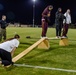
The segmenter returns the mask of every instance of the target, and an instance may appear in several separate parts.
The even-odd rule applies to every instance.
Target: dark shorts
[[[2,49],[0,49],[0,57],[3,65],[6,66],[12,64],[12,60],[11,53],[6,51]]]

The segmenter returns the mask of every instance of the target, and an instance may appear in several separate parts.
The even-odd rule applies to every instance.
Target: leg
[[[2,63],[2,61],[0,61],[0,66]]]
[[[69,26],[70,25],[66,24],[66,34],[67,36]]]
[[[2,34],[0,34],[0,43],[2,40]]]
[[[1,49],[0,50],[0,55],[2,62],[0,63],[5,65],[3,66],[6,66],[12,64],[12,58],[10,53],[5,51]]]
[[[0,61],[0,66],[2,63],[2,61]],[[0,56],[1,58],[1,54],[0,52]]]
[[[66,36],[66,24],[64,24],[63,27],[63,31],[62,36]]]
[[[45,28],[44,34],[46,38],[46,35],[48,27],[48,23],[46,22],[45,21],[44,30]]]
[[[61,28],[59,28],[59,36],[61,36]]]
[[[3,33],[2,35],[2,29],[0,29],[0,41],[2,41],[2,37]]]
[[[42,20],[42,36],[41,34],[42,37],[45,36],[45,20]]]
[[[56,25],[56,35],[58,38],[58,25]]]
[[[59,27],[59,36],[61,36],[61,32],[63,24],[63,22],[60,22]]]
[[[3,36],[4,38],[2,39],[6,40],[6,29],[4,29],[3,32]]]

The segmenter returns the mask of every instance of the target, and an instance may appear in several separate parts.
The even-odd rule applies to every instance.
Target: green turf
[[[16,63],[21,64],[25,64],[38,66],[42,66],[49,67],[58,68],[69,69],[76,70],[76,29],[69,29],[68,35],[69,41],[69,46],[64,47],[60,46],[59,45],[59,40],[50,40],[50,48],[49,50],[39,49],[36,48],[33,50],[28,54],[16,62]],[[14,28],[9,27],[8,29],[7,27],[7,38],[13,37],[15,33],[17,33],[21,36],[20,40],[20,44],[14,55],[15,56],[27,48],[40,39],[41,35],[40,37],[41,33],[41,28],[28,28],[12,27]],[[7,70],[0,66],[0,75],[76,75],[76,73],[63,72],[59,71],[46,70],[42,69],[31,68],[21,67],[14,67],[11,69]],[[55,29],[53,28],[49,28],[47,34],[48,37],[55,37]],[[30,36],[32,38],[26,38],[26,36]]]

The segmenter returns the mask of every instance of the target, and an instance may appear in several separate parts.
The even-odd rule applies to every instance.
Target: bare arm
[[[12,58],[16,49],[16,47],[14,47],[14,48],[11,52],[11,53]]]

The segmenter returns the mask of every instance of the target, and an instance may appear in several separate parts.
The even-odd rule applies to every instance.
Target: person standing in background
[[[53,8],[53,7],[54,6],[50,5],[46,7],[42,13],[42,20],[41,18],[42,24],[42,32],[41,37],[46,37],[47,30],[49,21],[50,21],[51,11]]]
[[[2,37],[4,37],[3,40],[6,40],[6,28],[8,25],[8,23],[6,21],[6,16],[4,15],[2,15],[2,20],[0,20],[0,41],[2,41]]]
[[[67,10],[64,15],[65,17],[64,21],[63,22],[63,30],[62,37],[67,37],[68,30],[69,26],[71,23],[71,18],[70,9],[67,9]]]
[[[56,31],[56,38],[60,38],[61,36],[61,31],[63,26],[63,22],[64,16],[62,12],[62,9],[60,8],[59,7],[55,15],[55,19]]]

